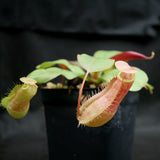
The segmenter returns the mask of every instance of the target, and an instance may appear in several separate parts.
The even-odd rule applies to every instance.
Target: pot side
[[[106,124],[100,127],[92,128],[82,126],[78,127],[78,122],[76,118],[76,114],[77,102],[79,91],[78,89],[74,89],[70,90],[66,89],[42,89],[41,91],[42,99],[45,109],[46,126],[48,139],[48,144],[49,154],[50,160],[62,160],[66,159],[75,160],[90,160],[88,159],[97,160],[97,159],[114,160],[120,159],[127,160],[132,160],[132,149],[134,134],[134,129],[136,113],[137,103],[138,105],[139,94],[134,92],[129,92],[123,100],[119,106],[117,111],[114,117]],[[94,89],[84,89],[84,95],[89,93]]]

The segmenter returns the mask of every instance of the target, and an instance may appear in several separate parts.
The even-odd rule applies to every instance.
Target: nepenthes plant
[[[154,52],[148,57],[140,53],[132,51],[107,51],[101,50],[96,52],[95,52],[93,56],[86,54],[81,54],[77,56],[77,61],[69,61],[65,59],[61,59],[53,61],[44,62],[36,67],[36,69],[30,73],[25,77],[20,78],[21,84],[16,85],[11,91],[8,95],[1,100],[1,104],[8,112],[11,116],[17,119],[22,118],[26,115],[29,109],[31,99],[35,96],[39,87],[47,88],[52,89],[64,89],[68,88],[70,91],[74,88],[79,88],[79,94],[77,108],[77,118],[79,125],[84,125],[90,127],[97,127],[102,125],[108,122],[115,114],[120,103],[128,92],[129,91],[140,91],[143,87],[147,89],[152,93],[153,91],[153,86],[148,83],[148,77],[146,73],[142,70],[136,67],[129,65],[128,61],[138,59],[152,59],[154,56]],[[98,88],[97,92],[91,95],[83,96],[83,89],[87,87],[92,88]],[[61,75],[61,83],[54,84],[53,80]]]

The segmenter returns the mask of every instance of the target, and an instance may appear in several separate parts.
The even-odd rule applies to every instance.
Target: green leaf
[[[28,75],[28,77],[29,77],[37,81],[37,83],[41,83],[39,84],[44,83],[45,83],[59,76],[60,75],[59,70],[59,68],[58,68],[54,67],[56,68],[46,69],[39,69],[35,70]]]
[[[43,62],[43,63],[36,66],[36,69],[43,69],[48,68],[57,64],[54,63],[54,61],[45,61],[47,62]]]
[[[51,67],[57,64],[64,64],[65,66],[69,65],[69,62],[68,61],[64,59],[59,59],[61,60],[49,61],[43,62],[43,63],[35,67],[38,69],[43,69]]]
[[[62,75],[68,79],[69,80],[73,79],[81,75],[82,74],[72,72],[72,71],[67,70],[55,67],[50,67],[52,68],[43,69],[39,69],[35,70],[28,75],[28,77],[29,77],[37,81],[37,83],[45,83],[61,75]]]
[[[135,75],[135,80],[131,88],[130,87],[130,91],[138,91],[142,89],[142,88],[147,86],[148,78],[147,74],[142,70],[138,68],[134,67],[137,71]]]
[[[100,50],[98,51],[97,51],[94,53],[94,57],[100,57],[101,58],[108,59],[116,55],[121,53],[123,51],[111,50]]]
[[[91,56],[90,56],[86,54],[82,54],[77,56],[78,60],[78,61],[83,68],[87,70],[87,72],[97,72],[105,70],[111,68],[114,64],[114,60],[102,58]]]
[[[36,67],[37,69],[29,74],[28,76],[31,78],[35,79],[38,83],[45,83],[61,75],[62,75],[69,80],[73,79],[77,77],[84,76],[85,74],[84,70],[80,67],[78,65],[74,65],[72,64],[68,61],[64,59],[59,59],[59,60],[44,62]],[[66,69],[64,69],[56,67],[51,67],[59,64],[63,65],[68,68]]]
[[[113,78],[117,77],[117,76],[120,71],[117,69],[114,69],[110,70],[102,75],[101,78],[102,80],[107,82],[108,84]]]
[[[51,67],[58,64],[61,64],[65,66],[70,70],[75,73],[82,75],[86,74],[85,73],[83,70],[83,69],[76,65],[73,65],[68,61],[64,59],[60,59],[58,60],[52,61],[44,62],[36,67],[38,69],[43,69]]]

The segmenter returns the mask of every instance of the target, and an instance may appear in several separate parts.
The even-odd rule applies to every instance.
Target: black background
[[[160,2],[155,0],[125,0],[121,1],[115,0],[80,0],[44,0],[35,1],[27,0],[22,1],[14,0],[0,1],[0,96],[2,97],[18,82],[20,77],[25,76],[33,70],[35,66],[44,61],[65,58],[71,60],[75,60],[78,53],[87,53],[92,55],[95,51],[103,49],[106,50],[134,50],[143,53],[148,56],[151,54],[151,51],[155,51],[156,55],[154,59],[150,61],[138,60],[130,63],[136,65],[146,71],[149,76],[149,82],[155,86],[154,94],[150,96],[149,92],[144,89],[140,92],[140,101],[137,114],[133,155],[133,160],[158,160],[160,157],[159,149],[160,145],[160,120],[159,116],[160,108],[159,92],[160,84],[159,80],[160,78],[159,70],[160,64],[159,52],[160,54]],[[28,115],[24,118],[20,120],[15,120],[9,116],[3,108],[0,108],[0,160],[9,160],[15,158],[18,160],[33,159],[48,159],[48,154],[45,124],[44,112],[42,103],[40,99],[40,93],[31,101],[31,108]]]

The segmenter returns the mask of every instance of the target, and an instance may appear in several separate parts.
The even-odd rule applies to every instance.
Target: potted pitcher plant
[[[136,110],[136,106],[138,102],[138,94],[137,92],[143,88],[148,89],[152,94],[153,90],[153,86],[148,83],[148,76],[144,71],[134,66],[129,65],[128,61],[140,59],[148,60],[154,57],[154,52],[148,57],[140,53],[133,51],[112,51],[98,50],[93,56],[86,54],[81,54],[77,55],[77,61],[71,61],[64,59],[44,62],[36,67],[36,69],[34,70],[25,77],[20,78],[21,84],[16,85],[7,96],[1,100],[1,105],[5,107],[8,112],[12,117],[17,119],[22,118],[26,115],[29,109],[31,99],[36,95],[38,88],[41,88],[42,98],[45,110],[48,139],[50,160],[73,159],[77,159],[81,160],[102,158],[115,160],[120,159],[127,160],[131,159],[132,148]],[[56,77],[60,77],[60,82],[55,82]]]

